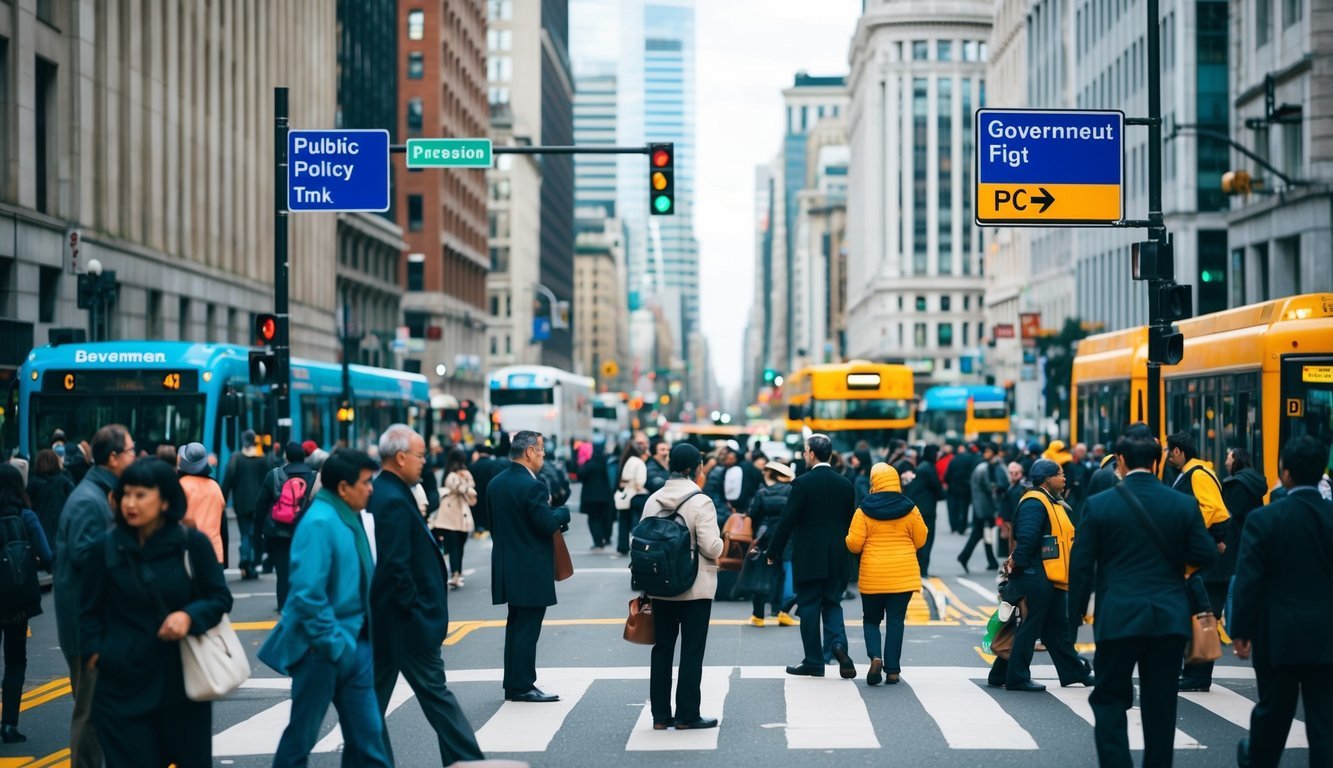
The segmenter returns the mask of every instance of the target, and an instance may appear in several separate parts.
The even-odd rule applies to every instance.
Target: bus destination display
[[[42,391],[48,393],[140,392],[181,393],[198,391],[198,372],[193,370],[159,370],[133,371],[85,371],[55,370],[47,371],[43,376]]]

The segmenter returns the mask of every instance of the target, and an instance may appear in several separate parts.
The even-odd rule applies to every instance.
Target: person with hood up
[[[855,512],[845,541],[850,552],[861,555],[858,583],[864,612],[863,627],[870,665],[866,680],[870,686],[878,685],[885,673],[889,684],[896,684],[899,680],[906,611],[913,593],[921,591],[921,571],[916,558],[918,550],[925,546],[928,531],[924,518],[912,500],[902,493],[898,471],[888,464],[876,463],[871,470],[871,490]],[[881,647],[880,622],[886,621],[886,629]]]
[[[201,443],[193,442],[181,447],[178,453],[178,469],[180,485],[186,497],[187,505],[182,524],[189,528],[194,528],[208,537],[219,563],[224,563],[224,545],[222,535],[224,520],[225,499],[217,482],[211,478],[207,450]]]
[[[1062,469],[1067,464],[1073,461],[1073,454],[1066,450],[1066,442],[1057,439],[1051,442],[1041,456],[1041,458],[1050,460],[1060,465]]]
[[[864,498],[871,492],[871,472],[875,463],[868,449],[859,449],[854,452],[850,464],[854,472],[847,478],[852,481],[855,494],[856,503],[859,505]]]

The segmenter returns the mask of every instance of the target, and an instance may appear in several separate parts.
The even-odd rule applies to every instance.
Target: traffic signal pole
[[[1147,25],[1148,117],[1148,132],[1149,198],[1148,227],[1149,239],[1159,243],[1159,248],[1166,252],[1167,235],[1162,208],[1162,157],[1161,76],[1159,0],[1146,0]],[[1149,355],[1147,366],[1147,412],[1148,422],[1154,435],[1162,435],[1161,396],[1161,362]],[[1161,283],[1159,276],[1149,280],[1149,324],[1155,328],[1163,322],[1159,298]],[[1150,335],[1157,331],[1149,330]]]
[[[287,145],[289,125],[288,87],[274,87],[275,128],[274,138],[275,160],[274,191],[275,212],[274,229],[274,312],[278,321],[274,343],[276,375],[272,387],[277,425],[274,431],[275,451],[281,450],[291,436],[291,422],[289,391],[290,371],[289,263],[289,245],[287,197],[287,176],[288,168]]]

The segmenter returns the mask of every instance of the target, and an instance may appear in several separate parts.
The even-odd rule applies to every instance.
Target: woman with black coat
[[[17,730],[23,686],[26,673],[26,648],[29,619],[42,613],[35,569],[40,566],[50,572],[53,566],[53,557],[46,537],[26,495],[20,470],[9,464],[0,464],[0,545],[22,538],[27,539],[33,558],[25,558],[29,571],[20,575],[29,590],[15,590],[0,597],[0,632],[3,642],[4,670],[0,708],[0,733],[3,743],[16,743],[26,741],[26,737]]]
[[[938,503],[945,498],[945,491],[935,464],[938,458],[939,446],[930,443],[923,448],[920,460],[914,470],[914,476],[902,493],[911,499],[924,518],[927,529],[927,539],[925,545],[917,550],[917,557],[923,579],[929,575],[930,552],[933,546]]]
[[[756,493],[749,509],[753,530],[756,538],[755,546],[765,550],[786,507],[795,473],[791,467],[778,461],[769,461],[764,470],[765,484]],[[771,595],[752,595],[752,615],[749,622],[752,626],[764,627],[764,608],[766,603],[770,604],[780,626],[793,626],[799,624],[790,614],[795,604],[794,593],[786,587],[786,578],[789,573],[793,546],[789,541],[781,558],[773,557],[776,572],[775,585]],[[794,596],[785,600],[789,592]]]
[[[124,470],[114,493],[116,524],[97,543],[85,562],[81,627],[82,646],[87,667],[99,671],[92,716],[108,768],[175,765],[179,768],[211,766],[211,703],[190,701],[185,694],[179,641],[188,634],[198,636],[215,626],[232,607],[232,598],[207,536],[180,524],[187,504],[174,469],[159,460],[146,457]],[[186,572],[186,557],[194,578]]]
[[[62,467],[59,455],[52,449],[43,449],[36,454],[27,484],[27,495],[31,502],[31,508],[36,514],[47,540],[51,542],[54,538],[60,514],[67,499],[74,489],[74,482]]]

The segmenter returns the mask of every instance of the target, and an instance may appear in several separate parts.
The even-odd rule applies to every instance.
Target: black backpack
[[[681,500],[669,516],[644,517],[631,531],[630,555],[631,587],[650,596],[671,597],[682,594],[693,585],[698,571],[697,551],[693,544],[689,528],[678,511],[688,500],[703,493],[697,490]]]
[[[29,541],[21,515],[0,515],[0,620],[29,610],[40,604],[40,590],[36,555]]]

